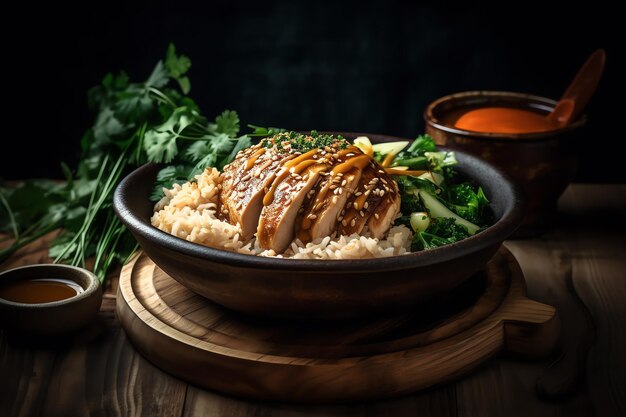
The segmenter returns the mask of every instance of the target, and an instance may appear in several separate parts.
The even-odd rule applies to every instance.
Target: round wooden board
[[[555,308],[528,299],[525,295],[525,283],[519,266],[508,250],[502,247],[486,268],[453,293],[419,306],[406,316],[353,321],[296,322],[245,316],[223,308],[191,292],[162,271],[145,254],[140,254],[122,269],[117,298],[117,312],[122,325],[139,351],[157,366],[183,379],[203,387],[234,395],[266,400],[313,403],[371,400],[400,395],[453,380],[470,371],[501,350],[531,357],[544,355],[552,349],[557,340],[559,323]]]

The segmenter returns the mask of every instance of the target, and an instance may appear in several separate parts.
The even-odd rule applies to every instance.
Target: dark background
[[[618,13],[595,1],[581,7],[570,4],[503,2],[497,5],[468,2],[461,5],[445,2],[413,4],[391,0],[374,6],[361,2],[268,2],[229,2],[192,5],[180,3],[136,5],[106,2],[68,7],[56,4],[43,7],[23,2],[18,11],[2,14],[19,28],[3,25],[5,79],[3,84],[5,116],[0,177],[11,179],[31,177],[61,177],[59,161],[75,164],[79,156],[79,139],[94,119],[86,104],[86,92],[108,72],[126,71],[134,81],[146,79],[157,60],[163,57],[170,40],[194,62],[191,71],[192,95],[208,117],[227,109],[238,110],[243,123],[283,127],[296,130],[308,129],[358,131],[413,137],[424,131],[422,112],[429,102],[443,95],[466,90],[487,89],[526,92],[558,99],[588,55],[597,48],[604,47],[608,56],[606,73],[587,111],[589,122],[585,139],[576,145],[582,160],[578,181],[626,182],[621,153],[609,149],[624,140],[620,127],[622,107],[613,104],[624,96],[621,81],[624,71]]]

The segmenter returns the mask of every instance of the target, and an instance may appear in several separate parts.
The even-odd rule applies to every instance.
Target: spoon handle
[[[602,75],[604,69],[606,58],[606,52],[602,49],[598,49],[591,55],[583,65],[553,110],[547,117],[559,127],[563,127],[576,118],[591,98],[596,89]]]

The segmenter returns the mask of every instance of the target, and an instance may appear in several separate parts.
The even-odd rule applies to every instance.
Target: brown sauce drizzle
[[[343,189],[341,184],[344,178],[362,171],[372,162],[373,158],[365,154],[358,148],[352,145],[344,149],[334,151],[328,147],[323,149],[319,148],[313,149],[305,153],[285,159],[280,170],[275,176],[268,188],[263,199],[263,205],[268,206],[273,202],[276,189],[288,176],[305,176],[320,173],[327,176],[323,187],[309,198],[307,203],[303,204],[299,216],[301,220],[297,224],[297,236],[301,241],[306,242],[311,240],[311,229],[315,221],[319,220],[318,215],[332,200],[337,194],[337,187],[342,192],[354,192],[355,190]],[[364,209],[364,205],[368,198],[369,191],[357,197],[350,205],[345,207],[345,218],[349,222]],[[250,170],[265,152],[267,148],[260,148],[251,153],[245,164],[246,170]],[[366,185],[365,190],[375,188],[376,184],[372,186]]]
[[[265,153],[266,149],[262,147],[258,149],[247,159],[245,170],[247,171],[251,169],[254,165],[258,158]]]

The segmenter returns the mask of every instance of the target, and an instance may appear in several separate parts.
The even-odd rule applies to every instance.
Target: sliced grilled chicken
[[[344,174],[332,175],[329,173],[320,182],[301,211],[296,221],[297,237],[304,243],[320,238],[333,235],[337,229],[342,219],[341,213],[344,209],[350,195],[354,193],[359,181],[361,174],[360,170],[354,169]]]
[[[361,233],[366,226],[373,237],[382,237],[389,228],[398,213],[400,205],[397,185],[372,158],[345,141],[328,135],[307,136],[291,133],[277,135],[239,153],[233,162],[224,169],[220,199],[222,217],[234,224],[239,223],[242,229],[242,240],[250,240],[256,231],[259,247],[281,253],[287,249],[296,234],[304,243],[320,238],[333,235],[337,231],[341,234]]]
[[[395,201],[399,196],[397,185],[390,176],[386,174],[379,165],[372,162],[363,169],[359,183],[354,194],[349,198],[343,218],[339,227],[339,234],[344,235],[357,234],[361,234],[368,223],[372,217],[372,223],[375,227],[375,231],[369,230],[373,237],[380,238],[387,231],[391,224],[389,223],[387,228],[380,233],[382,223],[379,221],[383,213],[387,216],[393,216],[393,220],[399,211],[400,205],[389,206],[388,202]],[[389,214],[386,210],[390,210]]]
[[[302,176],[298,175],[294,176],[290,175],[281,182],[275,189],[270,203],[265,205],[261,211],[258,224],[257,237],[259,244],[262,248],[274,250],[277,254],[285,251],[293,240],[295,233],[295,221],[299,210],[304,202],[306,197],[309,192],[318,182],[320,174],[316,172],[310,172]]]
[[[372,237],[382,239],[386,233],[394,222],[400,210],[400,195],[397,193],[393,194],[389,193],[382,200],[373,215],[370,216],[367,223],[368,229]]]
[[[222,215],[228,219],[232,224],[240,224],[242,231],[242,240],[248,240],[252,238],[257,229],[260,214],[263,207],[263,198],[266,190],[275,178],[276,174],[287,160],[292,159],[294,154],[269,152],[258,146],[247,149],[253,151],[241,153],[230,165],[224,168],[223,175],[221,199]]]

